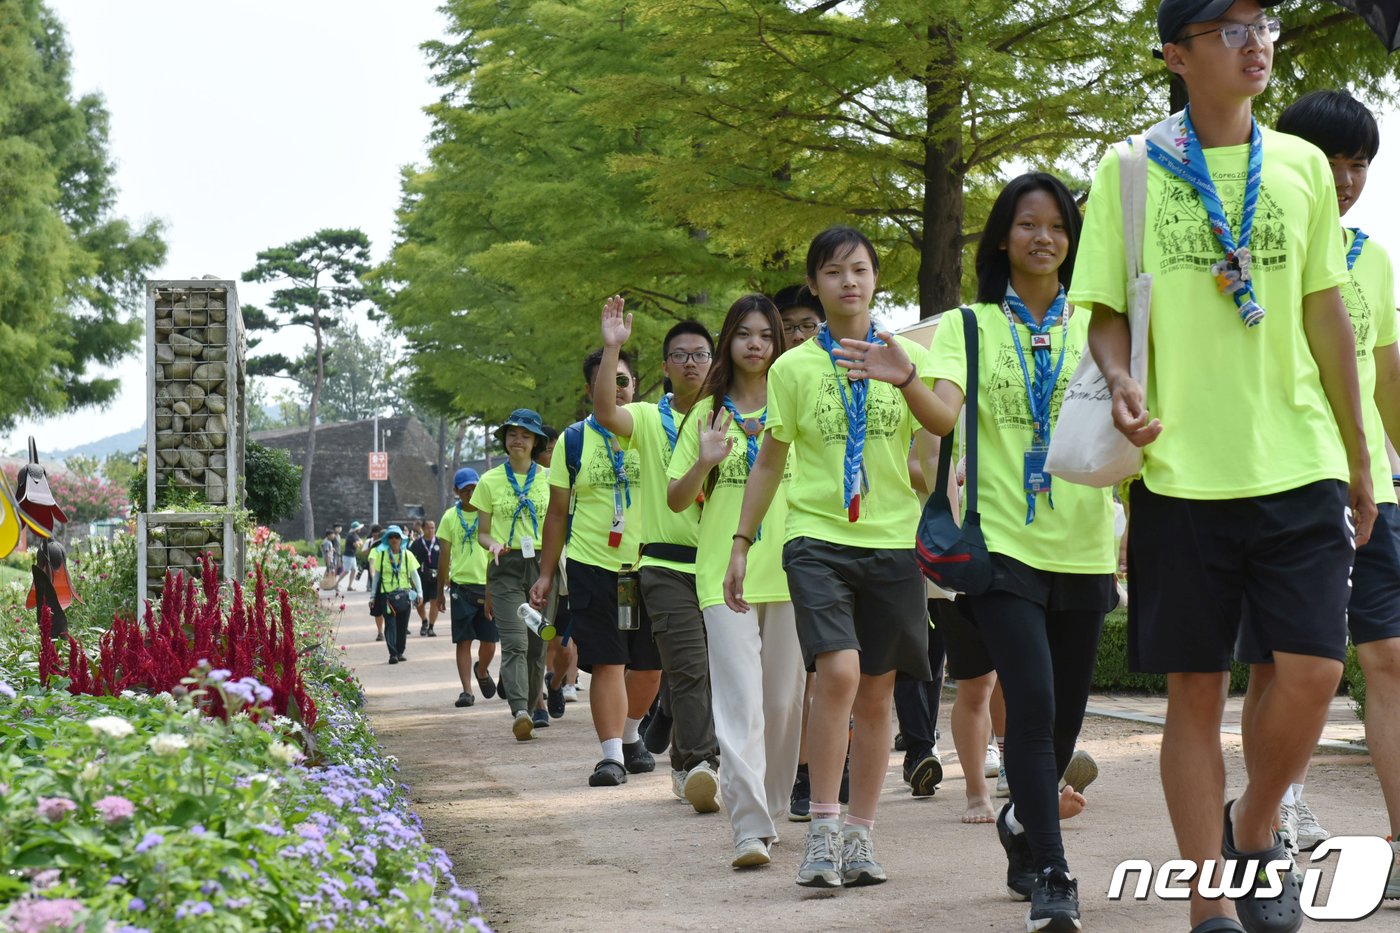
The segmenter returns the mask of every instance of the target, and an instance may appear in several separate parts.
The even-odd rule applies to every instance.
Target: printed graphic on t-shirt
[[[998,429],[1033,430],[1024,372],[1014,347],[1009,343],[999,348],[987,381],[986,397]],[[1066,348],[1061,375],[1051,402],[1051,425],[1056,422],[1068,382],[1068,377],[1074,373],[1082,355],[1082,347],[1071,346]],[[1052,336],[1051,361],[1058,361],[1063,332],[1058,326]],[[1034,379],[1034,359],[1026,341],[1026,333],[1022,333],[1022,346],[1029,372]]]
[[[1356,357],[1362,359],[1370,356],[1371,336],[1375,315],[1365,292],[1359,285],[1354,275],[1349,275],[1348,280],[1340,286],[1340,292],[1348,312],[1355,333]]]
[[[1195,189],[1186,182],[1173,178],[1167,180],[1161,197],[1155,201],[1156,213],[1153,224],[1160,261],[1158,273],[1164,274],[1182,270],[1197,270],[1208,275],[1211,267],[1222,259],[1223,253]],[[1249,247],[1256,269],[1286,269],[1288,260],[1288,243],[1282,212],[1266,185],[1261,185]],[[1229,219],[1238,235],[1239,216],[1247,177],[1245,172],[1212,174]]]
[[[600,437],[598,445],[592,448],[593,454],[583,466],[585,482],[593,487],[612,487],[616,480],[611,457],[606,453]],[[634,448],[624,452],[624,468],[634,495],[638,487],[640,476],[640,457],[638,451]]]
[[[746,486],[750,472],[747,460],[747,445],[743,435],[731,431],[731,436],[736,437],[734,447],[719,465],[715,488]],[[784,472],[784,482],[791,479],[791,462],[793,458],[789,457]]]
[[[848,430],[848,420],[836,374],[832,372],[824,374],[818,387],[815,411],[817,424],[825,446],[845,446]],[[897,435],[906,413],[902,396],[889,384],[871,382],[868,394],[867,417],[867,438],[889,438]],[[846,398],[850,398],[848,388]]]

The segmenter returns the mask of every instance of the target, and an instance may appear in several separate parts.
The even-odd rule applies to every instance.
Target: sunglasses
[[[618,388],[623,388],[631,385],[633,378],[632,376],[624,374],[617,374],[615,378],[615,383]]]

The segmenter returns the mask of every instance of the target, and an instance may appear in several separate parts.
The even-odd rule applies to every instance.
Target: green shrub
[[[1344,674],[1344,682],[1354,706],[1354,710],[1358,719],[1364,722],[1366,707],[1366,686],[1364,674],[1360,666],[1355,645],[1348,644],[1347,655]]]
[[[1127,610],[1120,607],[1107,615],[1100,641],[1092,689],[1102,692],[1140,692],[1154,694],[1166,694],[1166,675],[1134,673],[1128,669]],[[1249,671],[1247,665],[1236,662],[1232,666],[1230,688],[1231,692],[1243,692],[1248,685]]]
[[[300,491],[302,468],[292,463],[286,450],[267,447],[249,440],[245,456],[245,471],[246,505],[257,523],[271,526],[298,513],[301,506]]]

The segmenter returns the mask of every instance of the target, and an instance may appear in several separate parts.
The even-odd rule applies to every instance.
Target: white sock
[[[1024,828],[1016,819],[1014,808],[1014,803],[1007,808],[1006,819],[1007,826],[1013,835],[1024,833]]]
[[[614,738],[601,741],[602,753],[603,758],[614,761],[620,764],[623,762],[622,739],[618,738]]]
[[[639,731],[641,719],[626,718],[624,725],[623,734],[621,740],[623,744],[632,744],[640,740]]]
[[[1290,785],[1289,789],[1285,793],[1284,801],[1296,804],[1302,802],[1304,788],[1304,784],[1300,783],[1295,783]],[[1291,802],[1289,799],[1290,795],[1292,798]]]

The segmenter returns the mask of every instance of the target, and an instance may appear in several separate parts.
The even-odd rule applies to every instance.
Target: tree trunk
[[[452,466],[446,462],[448,417],[442,414],[439,419],[438,430],[438,484],[439,500],[436,514],[440,515],[446,511],[451,477]]]
[[[315,459],[315,442],[319,402],[324,383],[324,346],[320,312],[318,308],[313,310],[313,327],[315,338],[316,374],[308,409],[308,424],[306,448],[301,481],[301,495],[304,517],[304,539],[313,542],[319,539],[315,531],[315,522],[311,494],[312,473]]]
[[[951,103],[947,98],[947,75],[956,74],[957,61],[952,58],[953,43],[947,26],[932,25],[928,31],[930,49],[944,57],[932,59],[926,79],[926,129],[924,159],[923,224],[918,275],[920,318],[927,318],[959,304],[961,300],[962,246],[964,212],[961,121],[949,123],[948,118],[961,104],[961,97]],[[956,128],[944,140],[934,135],[949,124]]]
[[[458,424],[455,435],[451,468],[453,475],[462,463],[462,449],[467,429],[468,423],[464,420]],[[451,491],[455,494],[455,488]],[[446,509],[446,505],[444,505],[444,512]]]
[[[493,465],[492,461],[491,436],[489,424],[483,419],[482,425],[483,433],[483,453],[485,469],[487,470],[491,469]]]

